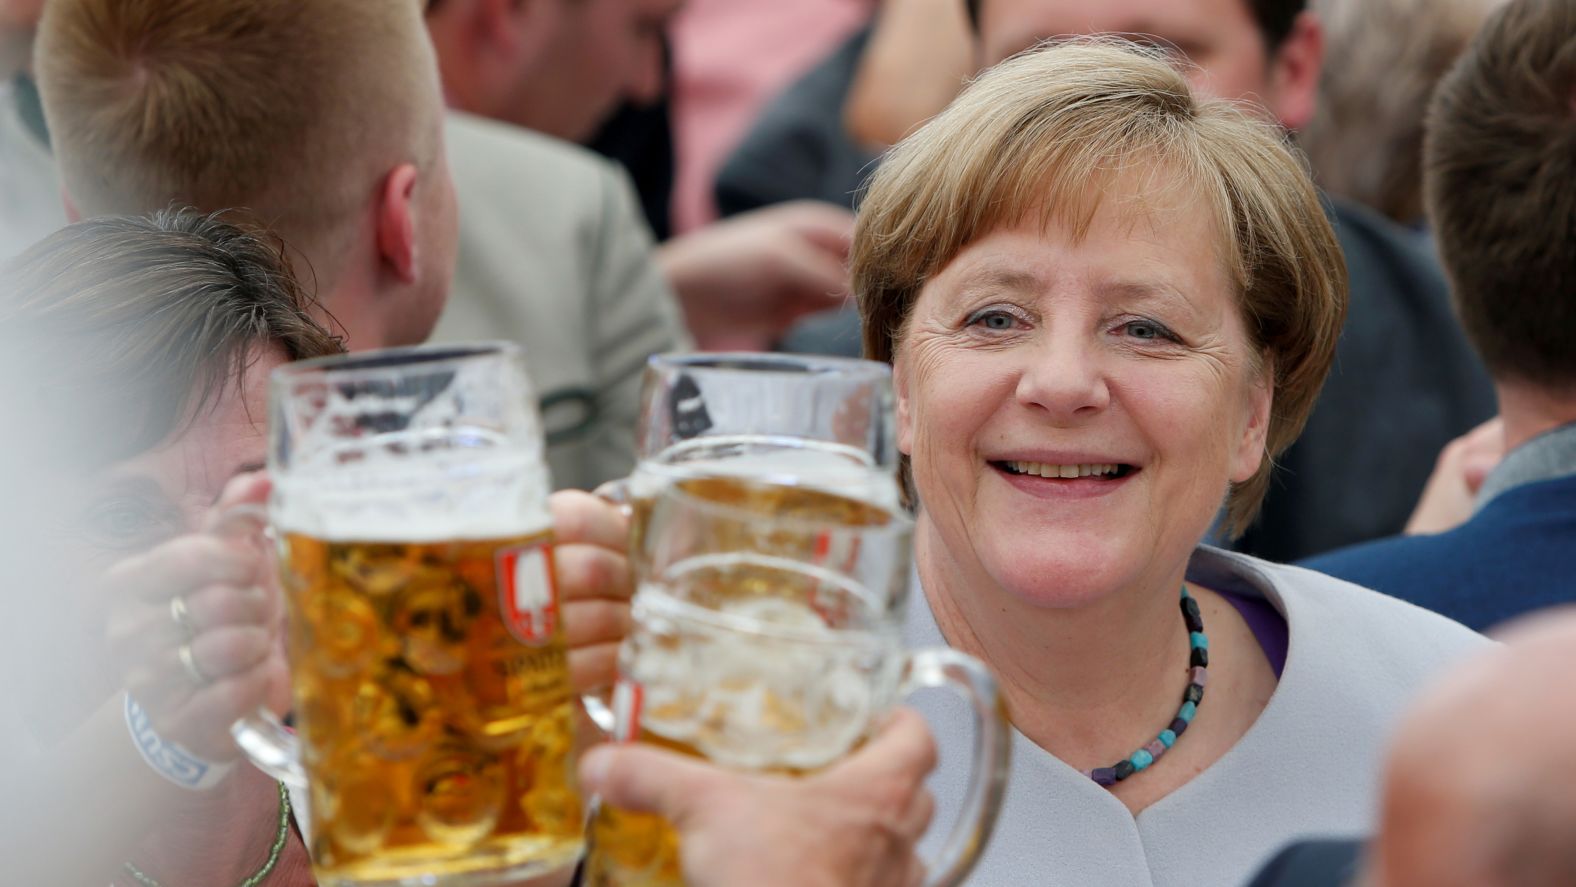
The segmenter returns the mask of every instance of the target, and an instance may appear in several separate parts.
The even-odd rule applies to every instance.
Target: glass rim
[[[376,376],[418,367],[424,369],[456,364],[483,357],[523,357],[524,349],[519,343],[503,340],[485,340],[463,343],[432,343],[348,352],[289,362],[274,369],[270,375],[276,380],[285,380],[314,375],[351,376],[359,375]]]
[[[652,499],[652,515],[663,500],[676,500],[683,507],[741,522],[768,522],[775,526],[806,532],[816,532],[829,529],[841,533],[876,536],[890,534],[912,533],[916,523],[898,501],[889,506],[777,476],[760,479],[751,476],[701,473],[674,480],[715,478],[759,486],[788,486],[818,491],[827,495],[860,503],[889,515],[890,519],[882,524],[853,525],[830,518],[821,519],[799,515],[774,514],[719,502],[686,492],[675,483],[664,483]]]
[[[768,352],[714,352],[692,353],[667,352],[653,355],[647,359],[647,367],[653,370],[740,372],[764,374],[796,375],[819,374],[837,372],[850,379],[865,378],[890,381],[892,369],[889,363],[866,359],[823,355],[774,353]]]

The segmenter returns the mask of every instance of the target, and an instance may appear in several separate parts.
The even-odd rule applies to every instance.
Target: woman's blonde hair
[[[1144,194],[1122,194],[1118,199],[1142,199],[1158,190],[1194,197],[1201,220],[1220,232],[1220,258],[1237,290],[1242,318],[1257,355],[1267,359],[1273,374],[1273,402],[1264,463],[1250,480],[1232,487],[1228,501],[1228,527],[1238,534],[1250,524],[1267,490],[1274,460],[1299,434],[1330,366],[1346,310],[1347,280],[1342,254],[1304,163],[1273,125],[1228,103],[1194,98],[1184,77],[1163,54],[1109,37],[1066,41],[1019,54],[983,74],[944,112],[894,148],[873,177],[860,212],[853,245],[853,287],[860,303],[866,356],[890,362],[897,352],[914,303],[926,281],[978,238],[1036,213],[1082,237],[1117,178],[1140,174]]]

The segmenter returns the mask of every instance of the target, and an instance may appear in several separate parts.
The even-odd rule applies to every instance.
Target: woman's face
[[[1198,213],[1176,208],[1142,208],[1110,192],[1081,241],[1054,224],[1042,230],[1037,220],[995,231],[966,247],[923,288],[912,311],[895,359],[900,449],[911,456],[915,482],[924,506],[921,532],[928,535],[926,558],[969,585],[986,580],[1031,604],[1058,607],[1081,606],[1120,588],[1177,579],[1192,549],[1208,530],[1232,481],[1247,481],[1260,465],[1271,398],[1240,319],[1233,287],[1222,264],[1215,229]]]
[[[37,486],[31,514],[29,581],[40,587],[61,589],[63,607],[42,610],[33,642],[57,655],[62,645],[81,652],[60,658],[44,687],[69,724],[87,705],[95,705],[113,689],[95,654],[104,648],[105,615],[102,596],[116,593],[101,582],[108,567],[180,535],[196,531],[229,479],[239,473],[262,467],[265,456],[266,393],[268,372],[286,361],[282,351],[272,348],[255,352],[238,390],[232,382],[212,407],[179,433],[152,449],[87,476],[41,466],[31,479]]]
[[[238,387],[232,382],[218,400],[179,434],[150,450],[109,467],[83,484],[70,528],[74,543],[80,548],[80,562],[91,568],[102,568],[129,555],[146,550],[176,536],[196,531],[228,481],[239,473],[263,469],[266,457],[267,381],[271,370],[287,361],[277,348],[256,351]]]

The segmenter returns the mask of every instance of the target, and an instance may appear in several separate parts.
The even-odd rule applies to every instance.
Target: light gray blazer
[[[638,209],[632,185],[618,166],[580,147],[513,126],[453,112],[446,128],[447,150],[460,207],[458,266],[450,299],[432,339],[441,342],[507,338],[525,345],[528,369],[542,403],[548,440],[548,459],[555,487],[591,488],[608,479],[624,475],[632,468],[640,376],[648,355],[690,347],[672,294],[652,259],[652,238]]]
[[[1257,722],[1227,754],[1185,786],[1135,816],[1103,789],[1014,730],[1011,775],[996,831],[968,883],[976,885],[1054,885],[1058,887],[1235,887],[1245,882],[1278,848],[1301,836],[1366,834],[1375,821],[1379,769],[1386,736],[1409,699],[1439,670],[1492,643],[1463,626],[1412,605],[1320,574],[1201,546],[1191,560],[1187,579],[1214,589],[1267,599],[1286,618],[1289,629],[1288,657],[1278,687]],[[942,747],[942,762],[929,784],[939,803],[931,836],[954,821],[967,781],[970,732],[968,711],[950,697],[929,693],[915,699]],[[910,646],[931,646],[945,643],[919,590],[915,590],[905,631]]]

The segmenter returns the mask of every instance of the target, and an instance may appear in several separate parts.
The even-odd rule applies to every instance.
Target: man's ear
[[[1251,382],[1247,394],[1247,420],[1233,457],[1231,469],[1231,480],[1235,483],[1243,483],[1252,478],[1268,455],[1266,449],[1268,429],[1273,413],[1273,399],[1275,372],[1273,356],[1267,352],[1261,357],[1261,366],[1257,379]]]
[[[1297,16],[1290,32],[1270,59],[1268,91],[1271,111],[1283,126],[1294,131],[1305,128],[1315,115],[1324,53],[1324,34],[1322,25],[1314,12],[1304,11]]]
[[[377,196],[376,219],[377,240],[380,258],[398,280],[408,284],[416,281],[418,268],[414,195],[418,177],[417,169],[413,164],[405,163],[396,167],[387,174]]]
[[[82,220],[83,217],[74,200],[63,188],[61,191],[61,200],[68,223],[74,224]]]
[[[911,403],[908,394],[908,382],[909,376],[905,352],[900,347],[894,354],[892,365],[897,427],[897,449],[905,455],[912,455],[913,421]]]

